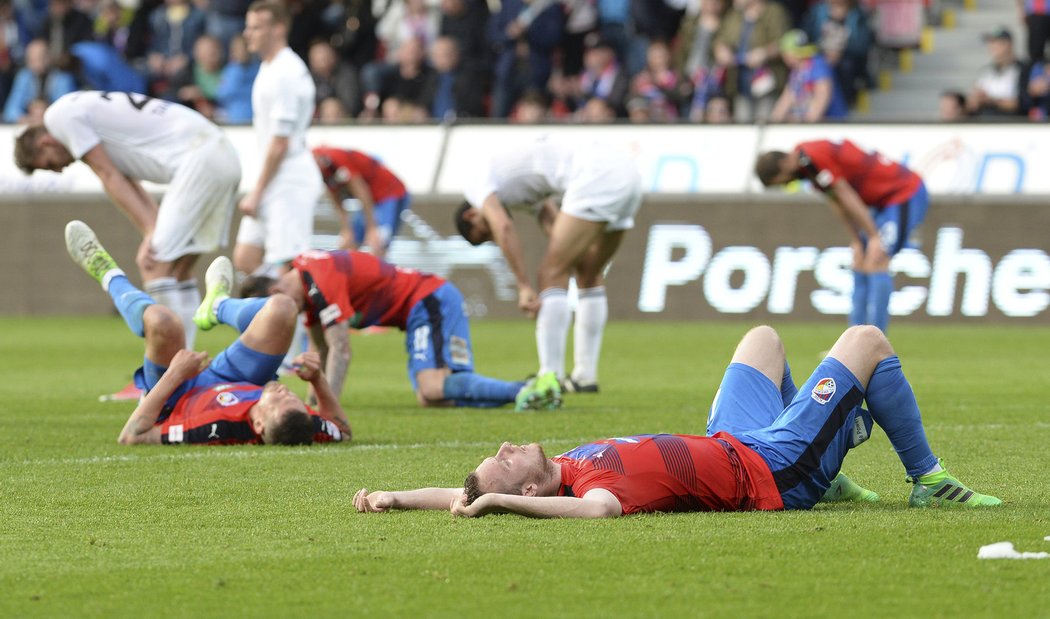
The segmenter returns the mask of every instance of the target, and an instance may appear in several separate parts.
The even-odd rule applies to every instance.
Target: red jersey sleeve
[[[825,140],[800,143],[796,148],[799,155],[800,174],[822,192],[830,191],[835,182],[845,177],[845,173],[837,161],[835,153],[835,143]]]
[[[306,326],[318,324],[326,328],[351,319],[355,312],[345,278],[336,264],[335,254],[318,250],[310,250],[299,255],[293,261],[292,266],[299,274],[305,295],[306,307]]]

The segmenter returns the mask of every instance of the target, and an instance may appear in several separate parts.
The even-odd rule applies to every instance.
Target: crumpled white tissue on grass
[[[978,554],[978,559],[1043,559],[1050,558],[1050,553],[1046,552],[1020,552],[1016,550],[1011,542],[1004,541],[980,547]],[[1050,535],[1043,539],[1050,542]]]

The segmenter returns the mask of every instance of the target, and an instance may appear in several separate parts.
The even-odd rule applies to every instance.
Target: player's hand
[[[470,518],[483,516],[482,510],[486,496],[484,495],[475,500],[472,504],[467,505],[467,495],[464,493],[452,500],[450,506],[450,511],[453,516],[466,517]]]
[[[208,354],[205,352],[191,351],[186,349],[181,349],[175,355],[169,363],[165,374],[170,373],[181,382],[193,377],[197,375],[205,369],[209,364]]]
[[[297,376],[302,380],[307,382],[311,382],[321,375],[321,361],[319,353],[315,351],[307,351],[296,356],[293,360],[293,364]]]
[[[531,286],[525,285],[519,285],[518,307],[530,317],[535,319],[540,307],[540,302],[535,291]]]
[[[245,215],[256,217],[258,213],[259,207],[261,200],[261,194],[254,190],[253,190],[242,198],[238,205],[239,210]]]
[[[880,238],[877,236],[869,240],[865,249],[864,262],[865,269],[869,272],[875,272],[883,270],[888,265],[889,257],[882,243]]]
[[[381,491],[377,491],[370,493],[366,488],[362,488],[353,496],[353,503],[358,512],[363,513],[380,513],[388,511],[395,506],[392,493]]]
[[[376,226],[367,228],[364,239],[364,245],[368,246],[371,254],[378,258],[382,258],[385,252],[385,240],[381,230]]]
[[[141,271],[152,271],[156,266],[157,262],[151,246],[152,232],[146,234],[137,251],[136,257],[136,261]]]

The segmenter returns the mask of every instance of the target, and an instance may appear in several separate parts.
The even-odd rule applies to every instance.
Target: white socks
[[[194,314],[201,301],[201,296],[195,279],[179,282],[170,276],[153,280],[144,285],[144,291],[152,297],[156,302],[169,308],[178,316],[183,324],[187,349],[193,350],[197,328],[193,320]]]
[[[540,293],[541,306],[537,316],[536,335],[537,347],[540,366],[539,373],[554,372],[559,379],[564,377],[566,342],[572,315],[568,302],[566,290],[562,288],[548,288]]]
[[[598,375],[598,364],[601,350],[603,333],[608,317],[608,304],[604,285],[592,288],[579,289],[574,328],[574,366],[571,377],[577,384],[586,385],[597,383]]]

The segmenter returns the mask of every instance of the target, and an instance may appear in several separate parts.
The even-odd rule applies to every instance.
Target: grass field
[[[594,438],[649,432],[702,433],[709,402],[744,324],[612,323],[607,331],[600,395],[572,396],[561,411],[519,415],[509,410],[419,410],[404,375],[403,342],[399,333],[354,337],[355,359],[344,401],[356,434],[353,444],[303,448],[241,447],[119,447],[114,439],[133,405],[96,402],[98,394],[121,388],[140,359],[141,347],[117,318],[0,320],[0,617],[331,616],[503,616],[980,617],[1050,617],[1050,561],[978,561],[978,546],[1009,539],[1021,550],[1050,551],[1050,457],[1050,419],[1046,405],[1050,329],[894,325],[891,335],[920,401],[933,449],[964,482],[1006,501],[997,511],[909,511],[903,470],[882,433],[849,455],[844,470],[883,496],[881,504],[821,506],[811,512],[653,515],[594,521],[537,521],[509,515],[459,521],[442,512],[360,515],[350,505],[354,490],[454,485],[502,440],[542,442],[552,455]],[[535,369],[532,325],[522,322],[476,322],[473,335],[478,369],[493,376],[517,378]],[[797,381],[802,381],[838,334],[838,324],[781,327]],[[227,329],[202,335],[200,345],[214,353],[233,336]]]

